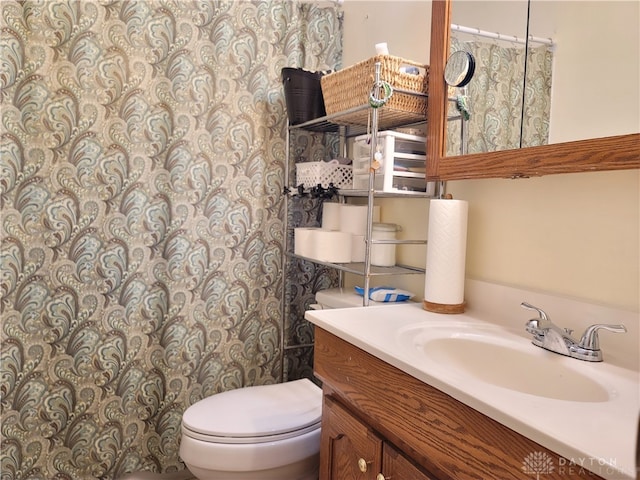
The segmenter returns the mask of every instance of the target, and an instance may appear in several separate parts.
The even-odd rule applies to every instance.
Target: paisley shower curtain
[[[184,469],[178,457],[181,414],[191,404],[207,395],[247,385],[272,383],[282,380],[282,292],[284,145],[286,119],[280,73],[283,66],[332,69],[340,62],[342,19],[336,7],[285,1],[141,0],[1,0],[0,109],[1,276],[0,281],[2,332],[0,383],[2,479],[114,479],[134,470],[171,471]]]
[[[464,96],[469,113],[469,117],[465,124],[464,140],[461,140],[460,121],[449,121],[447,129],[447,155],[458,155],[462,153],[479,153],[520,148],[522,126],[522,147],[541,145],[548,143],[552,65],[552,50],[547,46],[530,45],[527,57],[526,88],[522,81],[525,75],[525,45],[505,45],[501,42],[481,41],[463,41],[455,36],[451,38],[451,52],[463,50],[472,53],[476,62],[476,69],[472,81],[462,89],[451,88],[450,97]],[[450,102],[449,117],[459,116],[456,106]],[[520,122],[524,95],[525,116]]]

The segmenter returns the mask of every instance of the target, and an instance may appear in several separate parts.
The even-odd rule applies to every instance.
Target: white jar
[[[396,244],[381,244],[371,243],[371,265],[386,267],[394,266],[396,262]],[[372,223],[372,240],[396,240],[396,233],[398,230],[398,225],[389,223]]]

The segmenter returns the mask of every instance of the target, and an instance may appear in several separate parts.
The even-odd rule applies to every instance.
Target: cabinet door
[[[321,440],[321,451],[320,480],[375,480],[377,475],[381,472],[382,440],[365,425],[344,408],[330,398],[325,396],[322,421]]]
[[[435,477],[429,476],[424,473],[389,444],[385,443],[383,451],[383,467],[382,472],[384,479],[393,480],[391,479],[414,480],[436,480]],[[381,476],[376,480],[382,480]]]

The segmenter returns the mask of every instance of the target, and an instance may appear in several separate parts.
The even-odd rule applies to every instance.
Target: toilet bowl
[[[228,391],[208,397],[190,406],[183,414],[180,456],[193,475],[200,480],[316,480],[318,476],[322,390],[306,378],[279,384],[249,387]]]

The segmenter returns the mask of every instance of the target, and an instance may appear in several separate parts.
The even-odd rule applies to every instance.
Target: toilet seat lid
[[[319,424],[321,418],[322,390],[306,378],[285,383],[241,388],[210,396],[193,404],[184,412],[182,420],[183,427],[201,436],[214,437],[212,441],[235,443],[241,439],[272,437],[276,436],[281,437],[296,431],[308,431],[310,427]]]

